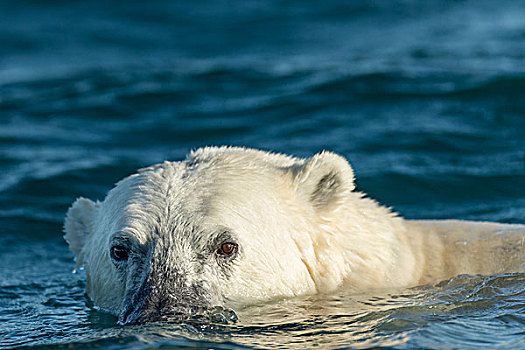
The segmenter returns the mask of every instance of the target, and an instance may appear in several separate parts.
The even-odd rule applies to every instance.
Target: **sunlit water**
[[[358,188],[409,218],[452,218],[525,223],[525,1],[324,1],[188,1],[109,2],[95,1],[0,1],[0,319],[0,347],[148,349],[153,348],[438,348],[525,348],[525,275],[462,276],[430,286],[354,295],[341,291],[333,294],[272,301],[235,310],[239,321],[226,323],[188,321],[155,323],[139,326],[118,326],[115,317],[96,311],[84,295],[85,279],[83,272],[73,273],[73,258],[61,236],[63,215],[77,195],[101,200],[114,182],[143,166],[167,159],[180,160],[191,148],[212,144],[241,145],[306,156],[327,148],[345,155],[355,167]]]

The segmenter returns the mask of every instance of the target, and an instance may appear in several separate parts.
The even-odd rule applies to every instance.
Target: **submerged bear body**
[[[68,211],[65,226],[65,237],[76,256],[77,265],[86,265],[88,294],[97,306],[119,316],[120,323],[133,323],[157,318],[176,307],[190,305],[197,307],[226,306],[278,297],[327,292],[343,287],[358,291],[371,289],[413,286],[434,282],[462,273],[481,274],[522,271],[525,266],[525,226],[451,220],[441,221],[419,221],[405,220],[355,190],[353,170],[344,158],[329,152],[322,152],[307,160],[250,149],[227,147],[211,147],[195,150],[182,162],[167,162],[143,169],[119,182],[102,203],[79,198]]]

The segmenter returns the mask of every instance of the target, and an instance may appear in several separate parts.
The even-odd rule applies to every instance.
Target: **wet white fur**
[[[145,169],[120,181],[102,203],[79,198],[68,211],[65,227],[65,237],[76,256],[77,265],[86,265],[88,277],[87,292],[97,305],[118,314],[126,286],[118,279],[109,257],[109,238],[117,232],[131,233],[142,244],[154,238],[152,231],[156,225],[163,225],[180,237],[174,237],[169,266],[190,266],[191,262],[185,261],[192,237],[190,226],[199,226],[199,235],[209,235],[225,227],[238,236],[239,255],[232,267],[231,277],[227,282],[213,275],[213,268],[203,272],[217,297],[216,303],[247,302],[279,296],[292,296],[309,293],[329,292],[341,287],[362,291],[367,289],[405,287],[434,281],[460,273],[491,273],[506,269],[519,269],[523,267],[499,264],[498,259],[510,259],[503,254],[484,264],[466,258],[460,261],[454,257],[455,252],[462,254],[457,246],[458,242],[477,244],[478,240],[490,241],[492,232],[508,233],[514,238],[499,245],[512,245],[513,264],[523,264],[525,226],[452,221],[407,221],[354,190],[353,170],[345,159],[333,153],[322,152],[307,160],[245,148],[212,147],[195,150],[183,162],[167,162]],[[335,175],[338,182],[334,188],[321,188],[328,185],[321,180],[328,174]],[[491,247],[476,248],[481,256],[471,256],[473,260],[484,259]]]

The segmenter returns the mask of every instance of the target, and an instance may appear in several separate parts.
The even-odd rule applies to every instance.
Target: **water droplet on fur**
[[[85,265],[81,265],[83,266],[78,267],[74,269],[73,269],[72,273],[75,274],[80,273],[78,272],[83,272],[85,269]]]
[[[461,246],[465,246],[469,243],[468,242],[467,240],[459,240],[455,242],[456,245]]]

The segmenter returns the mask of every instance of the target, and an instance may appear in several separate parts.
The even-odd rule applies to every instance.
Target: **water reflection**
[[[211,342],[231,347],[270,348],[350,347],[359,348],[380,346],[405,348],[419,344],[436,345],[443,341],[436,338],[438,334],[449,334],[445,342],[452,344],[463,344],[467,347],[481,344],[480,337],[473,337],[476,331],[490,333],[490,342],[497,343],[505,340],[516,341],[515,333],[522,331],[525,321],[523,314],[516,314],[512,309],[523,307],[518,300],[508,296],[525,296],[525,273],[494,276],[461,276],[434,285],[403,290],[392,293],[374,293],[370,295],[359,295],[342,293],[277,300],[245,307],[238,310],[239,322],[232,324],[216,323],[150,324],[126,328],[126,334],[136,334],[140,342],[180,345],[181,341]],[[508,327],[507,331],[502,333],[495,325],[505,322]],[[480,316],[475,323],[478,330],[472,328],[472,315],[477,312]],[[494,312],[502,315],[499,321],[493,319]],[[461,319],[463,315],[470,315],[467,322]],[[427,337],[432,332],[432,341]]]

